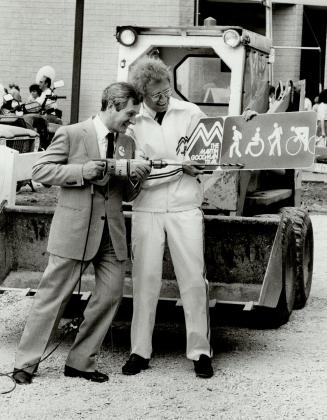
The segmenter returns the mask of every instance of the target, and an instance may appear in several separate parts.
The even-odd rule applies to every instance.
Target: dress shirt
[[[108,128],[104,125],[99,116],[100,115],[96,115],[96,116],[93,120],[93,122],[96,132],[99,149],[101,158],[104,159],[106,158],[107,147],[108,143],[107,135],[109,132]]]

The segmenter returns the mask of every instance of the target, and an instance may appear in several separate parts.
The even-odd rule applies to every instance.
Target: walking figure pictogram
[[[242,140],[242,134],[238,129],[237,131],[235,124],[232,128],[233,132],[233,136],[232,138],[233,142],[229,150],[229,158],[232,158],[234,153],[239,157],[241,157],[241,152],[240,154],[239,148],[240,140]]]
[[[268,136],[269,144],[270,142],[270,147],[269,156],[274,156],[275,154],[275,149],[276,147],[278,157],[279,156],[281,156],[281,137],[283,133],[282,127],[278,125],[279,124],[275,122],[273,125],[274,129],[271,135]]]

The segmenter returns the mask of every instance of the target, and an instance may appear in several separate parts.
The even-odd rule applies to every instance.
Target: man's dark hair
[[[45,77],[44,83],[46,83],[48,88],[52,87],[51,86],[52,81],[51,80],[49,77]]]
[[[129,99],[132,99],[134,105],[138,105],[140,103],[140,99],[138,94],[134,87],[130,84],[125,82],[117,82],[113,83],[104,89],[102,96],[102,102],[101,111],[105,111],[112,103],[115,107],[116,111],[119,111],[126,107],[127,103],[128,103]]]
[[[38,84],[33,84],[29,86],[29,92],[31,93],[33,91],[37,91],[37,92],[40,97],[41,94],[41,90]]]

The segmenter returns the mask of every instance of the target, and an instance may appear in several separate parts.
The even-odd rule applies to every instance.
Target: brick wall
[[[60,106],[63,110],[65,120],[69,120],[70,112],[70,105],[74,30],[75,0],[57,0],[53,3],[40,0],[0,0],[0,83],[6,86],[13,81],[20,86],[23,101],[29,94],[28,88],[30,84],[35,83],[35,77],[39,68],[45,65],[52,65],[56,71],[56,80],[63,79],[66,87],[58,89],[58,94],[67,95],[68,99],[60,101]]]
[[[284,46],[301,46],[302,37],[303,5],[275,5],[273,8],[273,45]],[[285,82],[289,79],[296,81],[299,80],[300,74],[300,70],[301,50],[297,49],[276,49],[276,56],[274,68],[274,84],[280,80]]]
[[[17,82],[21,87],[23,99],[28,95],[28,86],[34,82],[37,70],[42,66],[48,64],[53,66],[57,71],[56,79],[63,79],[66,85],[57,92],[69,98],[59,103],[64,112],[64,122],[68,122],[70,117],[71,85],[73,59],[75,0],[56,0],[56,2],[47,2],[40,0],[0,0],[0,83],[7,85],[11,82]],[[106,85],[116,80],[118,52],[118,45],[114,36],[116,26],[129,24],[151,26],[193,25],[194,0],[188,0],[113,0],[85,0],[84,26],[82,60],[80,111],[79,119],[82,120],[99,109],[101,93]],[[273,10],[273,45],[301,45],[303,5],[283,5],[277,4]],[[277,50],[274,81],[292,79],[297,80],[299,76],[301,50]]]
[[[179,0],[180,8],[179,12],[180,14],[180,21],[179,25],[184,26],[192,26],[194,22],[194,0]]]
[[[118,45],[114,35],[116,26],[121,25],[154,26],[179,25],[180,15],[180,3],[185,3],[185,0],[156,0],[155,4],[152,0],[144,0],[140,1],[132,0],[85,0],[84,28],[82,62],[81,86],[80,109],[80,120],[97,111],[100,105],[101,92],[106,85],[116,80],[118,56]]]
[[[11,82],[15,82],[20,86],[23,100],[29,95],[28,86],[33,83],[38,69],[46,64],[54,67],[56,71],[56,80],[63,79],[65,83],[65,87],[58,90],[58,94],[67,95],[67,100],[60,101],[60,107],[64,112],[64,122],[68,123],[70,118],[71,88],[73,57],[75,13],[75,0],[57,0],[53,2],[38,0],[0,0],[0,82],[6,86]],[[130,24],[135,25],[156,26],[177,25],[181,24],[189,25],[193,23],[193,0],[144,0],[140,1],[132,0],[85,0],[80,107],[79,119],[81,120],[94,113],[99,109],[101,93],[106,85],[116,80],[118,53],[118,45],[114,36],[116,26]]]

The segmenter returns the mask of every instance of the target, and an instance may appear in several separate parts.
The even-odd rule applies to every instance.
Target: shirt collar
[[[93,120],[93,122],[96,132],[98,141],[99,140],[101,140],[105,138],[109,132],[108,128],[106,127],[100,118],[98,114],[97,114]]]
[[[156,115],[156,112],[146,105],[144,101],[143,100],[140,110],[139,115],[144,116],[150,117],[150,118],[154,119]],[[174,109],[184,109],[183,106],[183,101],[181,101],[175,98],[171,97],[169,103],[168,107],[167,112]]]
[[[145,115],[149,116],[154,119],[156,115],[156,112],[148,106],[147,106],[145,102],[142,103],[143,106],[142,111],[143,111],[142,114]]]

